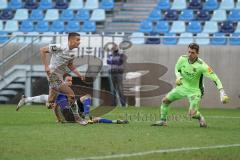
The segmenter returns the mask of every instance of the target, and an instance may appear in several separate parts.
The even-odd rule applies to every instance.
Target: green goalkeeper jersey
[[[182,84],[182,86],[191,90],[201,90],[203,93],[203,76],[205,76],[211,79],[216,85],[218,89],[224,88],[222,86],[222,84],[218,77],[213,71],[204,61],[199,58],[192,64],[189,63],[187,55],[182,55],[178,60],[175,67],[175,73],[177,78],[181,78]]]

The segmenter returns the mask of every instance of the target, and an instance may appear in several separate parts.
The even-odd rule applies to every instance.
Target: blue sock
[[[112,120],[101,118],[99,121],[99,123],[112,123]]]

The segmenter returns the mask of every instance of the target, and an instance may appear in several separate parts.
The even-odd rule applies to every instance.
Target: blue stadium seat
[[[106,17],[105,10],[103,9],[94,9],[90,18],[90,21],[97,21],[95,22],[101,21],[105,21]]]
[[[182,33],[179,38],[178,44],[182,45],[186,45],[192,43],[193,43],[194,39],[193,41],[193,34],[191,33]]]
[[[82,9],[83,7],[83,0],[71,0],[69,4],[69,5],[68,9],[75,10]]]
[[[6,32],[1,32],[0,30],[0,44],[4,43],[8,41],[8,36]]]
[[[130,36],[130,40],[132,43],[133,44],[144,44],[145,42],[144,33],[140,32],[133,32]]]
[[[229,21],[224,21],[226,22],[222,22],[220,25],[220,32],[225,33],[233,33],[235,29],[234,28],[234,24],[233,23]]]
[[[29,17],[30,20],[34,21],[43,20],[44,19],[44,15],[43,10],[39,9],[33,9]]]
[[[203,31],[201,32],[208,33],[214,33],[218,32],[218,26],[217,22],[213,21],[206,21],[204,27],[203,26]]]
[[[197,12],[197,14],[196,19],[200,21],[209,21],[211,17],[209,11],[205,10],[201,10]]]
[[[66,21],[74,19],[74,15],[73,10],[68,9],[64,9],[66,10],[63,10],[60,16],[60,20]]]
[[[224,10],[214,10],[211,20],[214,21],[225,21],[227,18],[226,11]]]
[[[0,0],[0,9],[7,9],[8,5],[8,4],[7,0]]]
[[[162,15],[160,10],[156,9],[155,9],[151,11],[148,17],[149,20],[153,21],[157,21],[162,19]]]
[[[59,13],[57,9],[48,9],[45,14],[45,16],[44,20],[48,21],[52,21],[60,19],[59,18]]]
[[[164,19],[166,20],[173,21],[178,19],[178,14],[176,10],[166,10],[166,12],[164,14]]]
[[[149,33],[153,31],[153,25],[151,21],[147,20],[141,22],[139,27],[139,31],[145,33]]]
[[[56,0],[55,8],[58,9],[67,9],[68,7],[68,1],[66,0]]]
[[[206,0],[206,1],[203,6],[203,10],[214,10],[218,9],[219,5],[218,0]]]
[[[43,32],[48,32],[49,30],[49,25],[47,21],[38,21],[35,27],[35,31],[42,33]]]
[[[186,31],[186,29],[185,22],[183,21],[173,21],[172,26],[170,30],[171,33],[182,33]]]
[[[84,32],[96,32],[96,22],[90,21],[84,21],[83,26],[81,31]]]
[[[79,32],[80,30],[80,26],[79,21],[68,21],[68,25],[67,23],[65,31],[68,32]]]
[[[1,11],[0,14],[0,19],[3,20],[9,20],[13,18],[14,16],[14,14],[12,10],[8,9],[5,9]]]
[[[18,21],[13,20],[10,20],[6,21],[6,23],[4,29],[5,32],[14,32],[18,31],[19,28]]]
[[[53,4],[52,0],[41,0],[39,3],[39,9],[52,9],[53,8]]]
[[[219,9],[226,10],[230,10],[234,8],[235,7],[234,4],[234,0],[222,0],[220,4]]]
[[[22,21],[20,26],[19,31],[24,32],[33,32],[34,30],[34,26],[33,22],[29,20],[24,20],[26,21]]]
[[[22,8],[22,3],[23,5],[22,0],[10,0],[10,2],[8,4],[8,8],[11,9],[18,9]]]
[[[172,4],[171,9],[176,10],[182,10],[187,8],[187,5],[186,0],[174,0]]]
[[[112,10],[115,6],[114,0],[102,0],[100,4],[100,8],[106,10]]]
[[[190,0],[188,4],[188,8],[191,9],[202,9],[202,4],[201,0]]]
[[[179,18],[177,19],[184,21],[189,21],[194,19],[195,17],[194,18],[194,13],[192,9],[184,9],[186,10],[182,10],[180,16],[179,14]]]
[[[213,34],[213,36],[210,40],[210,44],[215,45],[225,45],[227,42],[226,38],[224,33],[217,33]]]
[[[189,22],[189,23],[187,27],[186,31],[192,33],[200,33],[202,30],[202,26],[200,22],[198,21],[193,21]]]
[[[163,35],[166,37],[163,38],[162,43],[166,45],[176,45],[177,43],[177,41],[176,34],[172,33],[167,33]]]
[[[64,32],[65,28],[64,21],[56,20],[58,21],[54,21],[50,27],[50,31],[53,32]]]
[[[28,9],[17,9],[14,17],[14,20],[23,21],[23,20],[27,20],[29,16],[28,11]]]
[[[168,0],[158,0],[157,7],[159,9],[166,9],[164,10],[169,9],[170,9],[171,5],[170,1]]]
[[[89,10],[84,9],[80,9],[80,11],[79,9],[75,16],[75,20],[83,21],[88,20],[89,20],[90,16]]]
[[[95,9],[99,8],[99,0],[87,0],[85,3],[84,9],[92,10]]]
[[[238,22],[235,30],[235,33],[240,33],[240,22]]]
[[[240,10],[234,9],[235,10],[231,10],[228,16],[227,20],[230,21],[240,21]]]
[[[26,0],[24,7],[28,9],[37,9],[38,7],[38,2],[37,4],[36,0]]]
[[[230,35],[229,42],[230,45],[240,45],[240,33],[234,33]]]
[[[200,45],[209,45],[210,44],[210,40],[209,35],[208,33],[199,33],[196,35],[196,39],[195,42]]]
[[[150,36],[154,36],[150,38],[147,38],[145,43],[148,44],[160,44],[160,40],[159,36],[158,38],[156,37],[160,35],[159,34],[155,32],[152,32],[148,35]]]
[[[155,27],[155,30],[154,31],[158,33],[168,33],[169,29],[169,25],[168,21],[158,21]]]

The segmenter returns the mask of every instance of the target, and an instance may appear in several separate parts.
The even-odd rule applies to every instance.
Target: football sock
[[[200,112],[198,110],[196,113],[192,118],[194,119],[198,119],[199,120],[202,116]]]
[[[108,119],[102,118],[99,120],[99,123],[115,123],[113,121]]]
[[[166,120],[167,118],[168,113],[169,109],[169,105],[168,105],[164,103],[162,103],[160,109],[161,111],[160,116],[161,114],[160,119],[162,120]]]
[[[25,103],[46,103],[48,100],[48,95],[41,95],[37,96],[31,97],[26,97],[25,99]]]

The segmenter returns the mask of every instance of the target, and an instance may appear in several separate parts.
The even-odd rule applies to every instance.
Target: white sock
[[[47,103],[48,99],[48,95],[41,95],[37,96],[31,97],[26,97],[25,99],[25,103],[39,103],[43,104]]]

